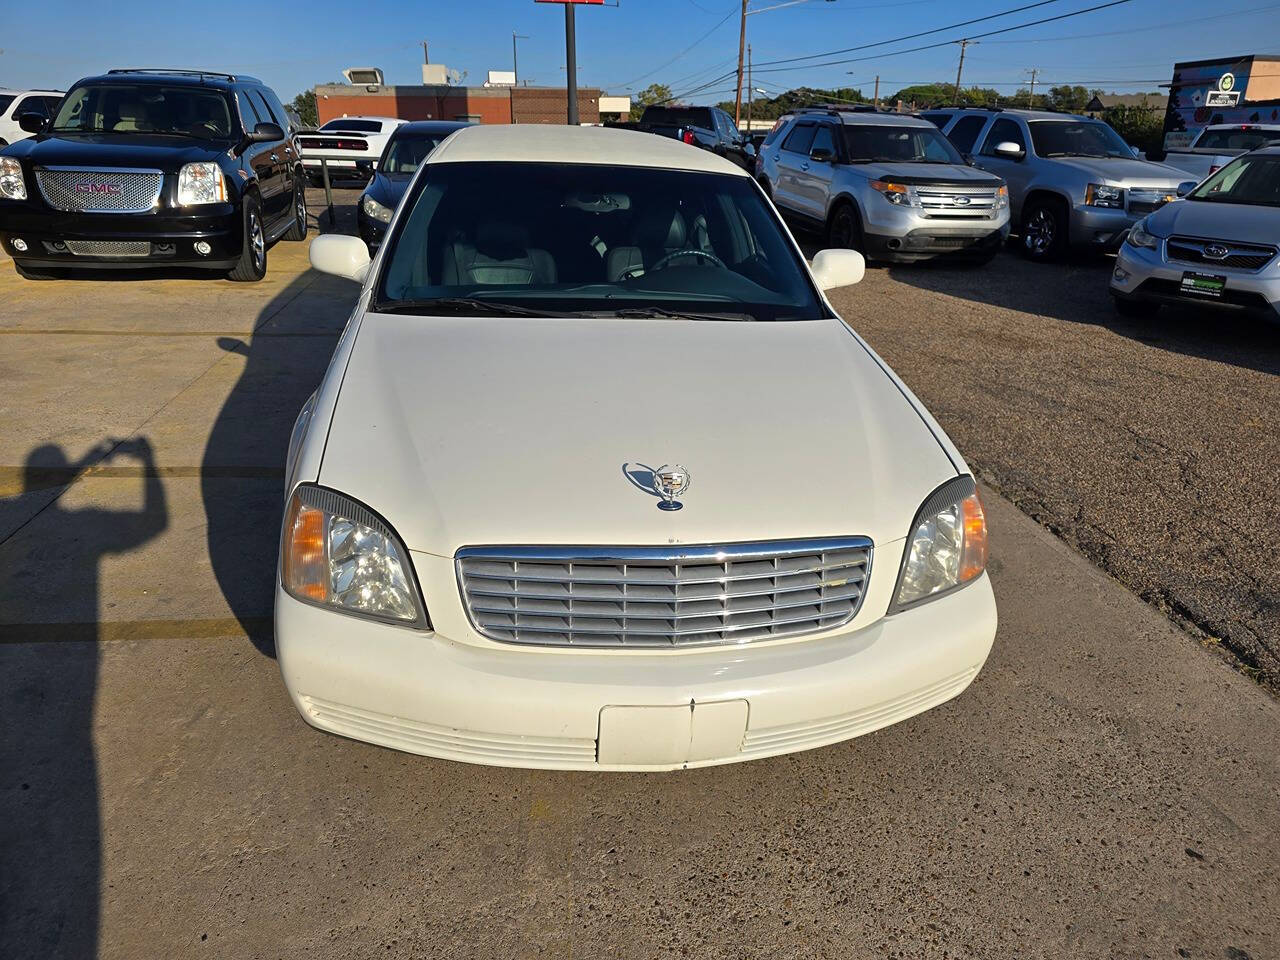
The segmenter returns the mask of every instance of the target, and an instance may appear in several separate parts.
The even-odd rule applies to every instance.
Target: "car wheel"
[[[256,196],[245,197],[243,205],[244,215],[244,236],[240,258],[236,265],[229,274],[229,279],[239,282],[257,282],[265,276],[267,259],[266,244],[260,204]]]
[[[1123,317],[1131,319],[1149,319],[1155,316],[1160,310],[1160,304],[1156,302],[1122,298],[1113,296],[1113,303],[1118,314]]]
[[[1040,200],[1029,203],[1023,213],[1021,228],[1022,252],[1029,260],[1048,261],[1060,257],[1065,249],[1067,240],[1067,224],[1061,205],[1050,200]]]
[[[66,276],[66,270],[55,268],[37,268],[29,266],[22,262],[15,260],[14,264],[16,272],[25,279],[42,281],[59,279]]]
[[[290,229],[285,235],[285,239],[292,241],[300,241],[306,238],[308,230],[307,210],[305,194],[305,184],[302,176],[295,176],[293,194],[294,222]]]
[[[850,203],[842,203],[833,213],[828,224],[827,237],[828,246],[836,248],[845,248],[859,251],[863,251],[863,238],[861,222],[856,211]]]

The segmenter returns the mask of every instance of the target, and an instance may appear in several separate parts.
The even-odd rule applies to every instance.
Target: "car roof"
[[[1261,128],[1271,130],[1280,130],[1280,124],[1260,122],[1239,122],[1235,123],[1223,123],[1206,125],[1203,130],[1227,130],[1231,129],[1240,130]]]
[[[834,110],[811,109],[798,111],[794,115],[797,120],[821,118],[837,119],[845,125],[892,125],[935,128],[933,124],[921,117],[893,112],[870,109],[864,110]]]
[[[258,78],[245,75],[234,75],[223,72],[179,69],[124,68],[111,70],[104,74],[82,78],[76,84],[95,83],[101,84],[116,83],[206,86],[229,91],[236,83],[265,86]]]
[[[350,115],[334,118],[325,122],[325,125],[336,122],[353,120],[376,121],[387,122],[395,124],[404,124],[407,122],[399,118],[384,116],[370,115]]]
[[[557,125],[471,125],[458,131],[428,155],[426,163],[500,161],[587,164],[664,168],[748,176],[742,168],[715,153],[685,144],[675,139],[640,131],[599,127],[572,127]]]
[[[469,126],[468,121],[409,121],[396,128],[395,133],[396,139],[416,135],[426,135],[438,133],[446,133]]]
[[[63,95],[66,91],[58,90],[37,88],[35,89],[24,89],[0,88],[0,95],[16,95],[39,94],[52,94]]]

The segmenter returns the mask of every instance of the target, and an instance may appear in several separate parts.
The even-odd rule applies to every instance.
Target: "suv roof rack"
[[[244,75],[235,75],[222,72],[206,70],[151,68],[115,68],[107,71],[108,75],[125,74],[169,75],[200,77],[211,77],[234,82],[238,80],[261,83],[257,78]]]

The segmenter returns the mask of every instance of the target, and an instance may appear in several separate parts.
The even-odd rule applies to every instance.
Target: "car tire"
[[[1023,255],[1029,260],[1043,262],[1059,259],[1065,251],[1067,243],[1067,224],[1066,211],[1060,202],[1049,199],[1032,200],[1023,210],[1021,226],[1021,247]]]
[[[305,184],[302,177],[295,175],[293,182],[293,197],[294,223],[283,237],[288,241],[300,241],[305,240],[308,230],[307,210],[305,192]]]
[[[1161,305],[1155,302],[1117,297],[1113,296],[1113,302],[1118,315],[1130,319],[1138,319],[1145,320],[1153,318],[1159,311]]]
[[[260,203],[256,195],[248,195],[243,201],[243,234],[242,251],[238,262],[228,275],[229,280],[239,282],[258,282],[265,276],[267,263],[266,243]]]
[[[67,275],[65,269],[53,268],[38,268],[29,266],[21,261],[15,260],[14,265],[16,272],[25,279],[36,281],[44,281],[60,279]]]
[[[828,220],[826,240],[829,247],[851,249],[864,253],[864,242],[862,224],[856,208],[849,202],[838,204]]]

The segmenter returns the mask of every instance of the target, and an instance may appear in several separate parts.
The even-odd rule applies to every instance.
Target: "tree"
[[[303,127],[318,127],[318,113],[316,96],[314,90],[308,90],[296,95],[289,107],[300,116]]]
[[[633,122],[640,120],[645,107],[660,103],[666,103],[672,100],[672,92],[669,86],[664,84],[654,83],[637,93],[632,99],[630,118]]]
[[[1102,117],[1126,142],[1150,155],[1163,156],[1163,131],[1165,115],[1163,109],[1143,106],[1126,106],[1122,104],[1104,110]]]
[[[952,105],[983,106],[994,106],[1000,103],[1000,95],[995,89],[974,87],[961,87],[957,101],[954,83],[941,81],[934,83],[913,85],[899,90],[881,102],[893,105],[900,100],[907,105],[914,104],[919,108]]]
[[[825,89],[801,87],[783,93],[771,98],[755,99],[751,105],[752,120],[772,120],[803,107],[827,103],[833,103],[840,106],[869,103],[860,89],[850,88]],[[733,114],[734,101],[724,101],[716,105],[728,113]],[[742,115],[745,121],[747,99],[744,95]]]
[[[1046,97],[1047,104],[1051,109],[1062,112],[1079,113],[1083,111],[1091,98],[1090,90],[1082,86],[1061,85],[1050,88]]]

